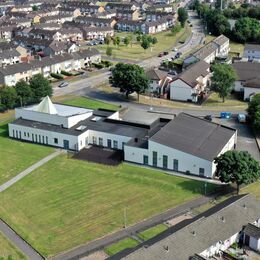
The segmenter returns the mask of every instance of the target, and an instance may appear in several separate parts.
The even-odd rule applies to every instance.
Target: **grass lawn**
[[[122,42],[118,48],[111,43],[110,44],[113,50],[113,54],[112,57],[117,58],[135,60],[140,60],[154,56],[158,55],[161,52],[165,50],[170,50],[173,46],[177,44],[179,40],[185,41],[189,35],[191,31],[190,27],[187,24],[186,27],[179,32],[173,36],[170,31],[163,32],[153,35],[158,39],[158,43],[152,46],[152,48],[145,50],[139,45],[141,44],[133,40],[133,44],[126,47]],[[115,34],[121,38],[130,35],[135,39],[135,35],[132,33],[120,32],[120,33]],[[96,48],[100,50],[103,55],[106,53],[107,45],[98,45]]]
[[[119,107],[115,105],[107,103],[93,99],[85,97],[77,97],[63,101],[60,102],[67,105],[69,105],[83,107],[93,109],[103,108],[104,109],[117,110]]]
[[[55,150],[49,147],[17,141],[8,138],[8,128],[7,123],[0,123],[0,156],[0,185],[7,181],[19,173],[49,154]]]
[[[138,245],[139,243],[139,242],[132,238],[126,238],[104,249],[105,253],[106,253],[111,256],[112,255],[114,255],[119,252],[123,250],[128,248],[132,248]]]
[[[156,236],[157,235],[161,233],[167,229],[168,229],[168,226],[164,224],[160,224],[144,231],[139,233],[138,235],[141,239],[145,240],[145,241],[150,239],[151,238]]]
[[[68,158],[64,154],[52,160],[5,191],[0,194],[0,216],[16,230],[22,236],[45,256],[50,256],[113,232],[122,228],[124,224],[124,212],[126,208],[128,226],[171,208],[201,196],[204,190],[204,182],[196,181],[164,174],[159,171],[126,164],[122,164],[116,167],[112,167]],[[215,185],[209,185],[209,189],[213,189]]]
[[[227,106],[234,107],[247,108],[247,103],[243,101],[238,99],[232,93],[229,97],[228,96],[223,104],[222,99],[223,98],[219,98],[218,93],[214,92],[209,96],[209,97],[203,104],[203,106],[212,107],[229,107]]]
[[[0,232],[0,259],[2,260],[6,259],[15,260],[26,259],[26,256],[22,253]]]

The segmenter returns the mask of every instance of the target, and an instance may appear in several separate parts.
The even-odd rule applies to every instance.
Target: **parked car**
[[[60,88],[66,87],[70,84],[68,82],[64,81],[57,86]]]
[[[170,53],[168,51],[164,51],[163,54],[164,55],[168,55]]]
[[[167,73],[170,75],[176,76],[178,74],[175,70],[171,70]]]
[[[175,48],[173,48],[173,51],[176,52],[178,50],[175,46]]]
[[[239,123],[246,123],[246,115],[244,114],[238,114],[237,118]]]
[[[212,121],[213,119],[212,115],[207,115],[203,118],[209,121]]]
[[[158,57],[163,57],[163,53],[159,53]]]

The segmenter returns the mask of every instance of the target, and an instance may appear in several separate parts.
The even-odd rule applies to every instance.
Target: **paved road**
[[[204,196],[176,207],[165,212],[143,221],[137,224],[104,237],[100,239],[95,240],[85,245],[80,246],[57,256],[53,257],[54,260],[78,259],[89,254],[101,249],[120,240],[144,230],[153,226],[159,224],[179,215],[183,214],[189,211],[194,208],[198,207],[212,200],[216,195],[212,196]]]
[[[41,260],[45,258],[43,257],[33,248],[24,240],[12,229],[2,220],[0,218],[0,230],[16,247],[26,255],[28,259],[35,260]]]
[[[29,167],[28,168],[17,175],[10,180],[0,186],[0,192],[2,192],[29,174],[33,171],[46,163],[50,160],[54,158],[63,152],[62,150],[58,150],[53,153],[47,156],[36,163]]]

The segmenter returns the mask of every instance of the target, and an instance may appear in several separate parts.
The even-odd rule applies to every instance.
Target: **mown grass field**
[[[103,108],[104,109],[117,110],[119,107],[113,104],[106,103],[104,102],[89,98],[85,97],[77,97],[63,101],[60,102],[67,105],[69,105],[76,106],[93,109]]]
[[[112,57],[117,58],[135,60],[140,60],[154,56],[157,56],[161,52],[165,50],[169,50],[179,42],[177,41],[185,41],[190,34],[191,33],[191,29],[188,24],[181,31],[174,35],[169,31],[159,33],[154,35],[158,40],[157,44],[151,46],[153,47],[145,50],[141,47],[140,43],[135,41],[136,35],[132,33],[128,33],[124,32],[116,33],[116,36],[119,36],[121,39],[129,35],[133,36],[133,44],[126,46],[121,42],[119,48],[110,43],[110,48],[111,46],[113,50]],[[107,45],[99,45],[95,47],[101,51],[102,55],[106,55]]]
[[[127,212],[127,225],[130,225],[200,196],[204,190],[204,182],[200,182],[163,174],[158,171],[129,165],[124,163],[116,167],[111,167],[67,158],[64,154],[52,160],[0,194],[0,216],[30,243],[44,255],[49,256],[82,244],[122,228],[124,224],[124,213],[125,207]],[[213,189],[214,185],[209,185],[209,189]]]
[[[0,259],[5,260],[5,259],[9,260],[16,260],[27,259],[25,255],[20,252],[20,250],[15,247],[0,231]]]
[[[1,123],[0,126],[0,185],[7,181],[19,173],[49,154],[55,150],[49,147],[42,146],[40,145],[27,143],[13,140],[8,137],[8,128],[7,123]]]
[[[112,255],[114,255],[119,252],[125,249],[129,248],[133,248],[139,244],[139,242],[132,238],[126,238],[104,249],[105,253],[111,256]]]

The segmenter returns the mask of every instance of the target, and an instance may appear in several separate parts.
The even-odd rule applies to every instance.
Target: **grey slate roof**
[[[260,228],[250,223],[245,227],[244,232],[245,234],[249,236],[253,237],[257,239],[260,239]]]
[[[236,132],[236,130],[219,124],[213,123],[203,119],[183,113],[180,113],[176,118],[171,121],[158,132],[149,139],[155,142],[195,156],[209,161],[213,161],[214,159],[221,151],[226,144]]]
[[[198,83],[196,80],[197,78],[201,76],[206,77],[210,72],[208,71],[210,67],[210,64],[206,63],[206,62],[202,60],[194,64],[189,67],[183,72],[175,78],[172,80],[174,81],[178,79],[180,79],[192,87],[195,87]]]
[[[260,63],[248,62],[236,62],[231,65],[234,69],[236,72],[238,76],[238,80],[243,81],[254,79],[259,77],[260,67]]]
[[[260,51],[260,44],[245,44],[244,50],[249,51]]]
[[[158,69],[151,69],[153,70],[149,70],[147,73],[148,78],[152,80],[160,80],[166,77],[167,77],[167,73]]]
[[[9,49],[8,51],[8,49],[3,51],[1,49],[0,54],[0,59],[8,59],[14,57],[20,57],[20,53],[15,49]]]
[[[134,249],[123,252],[108,259],[147,260],[156,260],[161,259],[168,260],[188,260],[192,256],[199,254],[211,246],[220,241],[224,241],[232,236],[242,230],[247,223],[251,223],[260,218],[260,203],[251,193],[246,195],[241,195],[236,197],[232,197],[209,210],[190,220],[187,220],[180,223],[154,238],[143,243]]]

